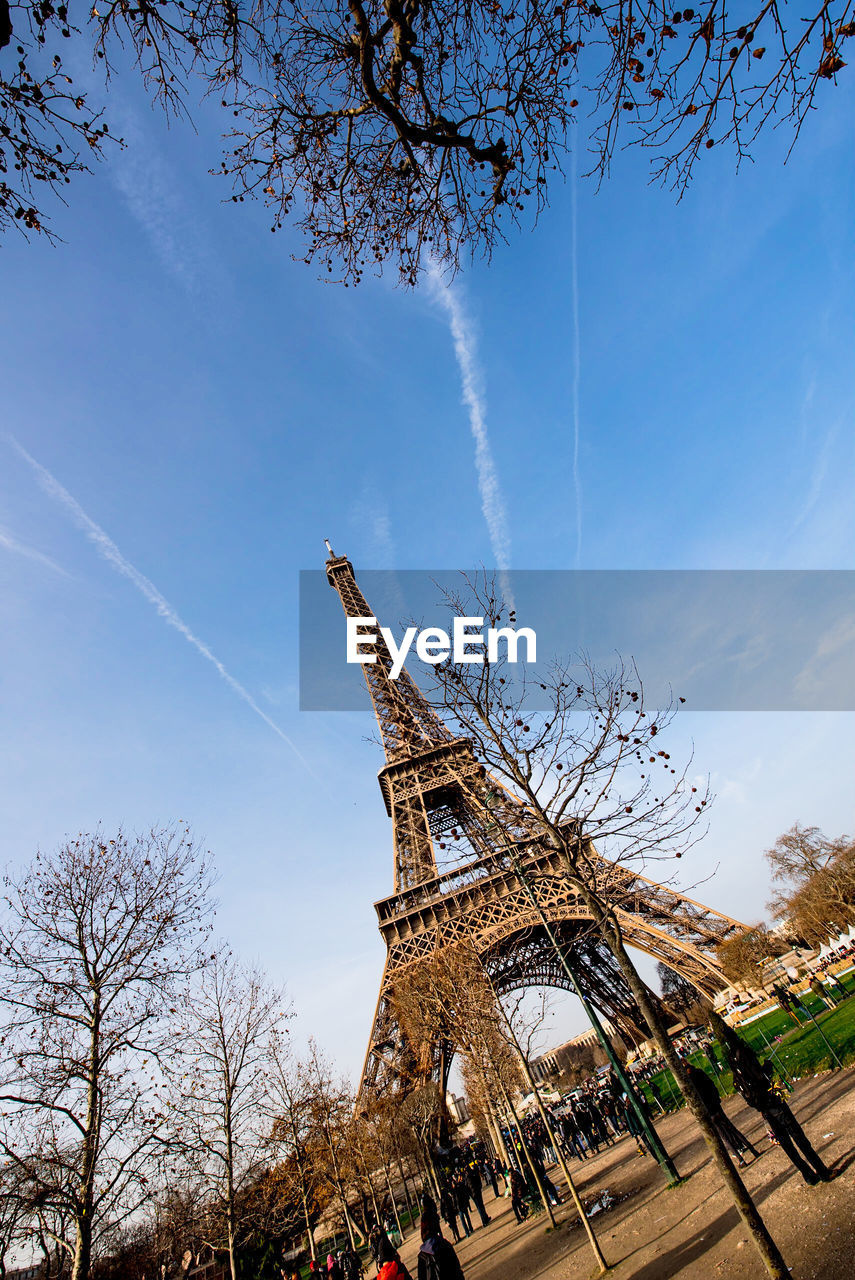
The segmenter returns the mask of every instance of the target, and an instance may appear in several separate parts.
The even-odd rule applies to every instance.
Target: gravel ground
[[[659,1130],[686,1183],[669,1190],[651,1158],[637,1156],[634,1143],[627,1137],[597,1157],[570,1167],[585,1203],[594,1203],[607,1190],[615,1203],[592,1218],[614,1280],[744,1280],[768,1275],[711,1163],[706,1147],[688,1111],[662,1119]],[[834,1176],[832,1183],[809,1187],[779,1149],[769,1146],[760,1117],[735,1098],[726,1103],[727,1112],[762,1154],[744,1173],[746,1183],[779,1246],[795,1280],[855,1280],[855,1091],[855,1068],[799,1082],[790,1104]],[[456,1247],[467,1280],[589,1280],[599,1272],[574,1210],[563,1204],[556,1212],[559,1230],[552,1232],[545,1213],[518,1226],[507,1199],[495,1199],[487,1188],[484,1202],[492,1221]],[[416,1279],[417,1235],[405,1241],[400,1254]],[[564,1185],[559,1168],[550,1173],[557,1185]]]

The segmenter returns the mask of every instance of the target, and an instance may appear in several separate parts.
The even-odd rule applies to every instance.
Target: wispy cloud
[[[199,225],[198,217],[193,217],[180,193],[181,184],[157,146],[148,135],[143,121],[131,107],[126,104],[113,109],[114,123],[123,137],[125,148],[112,156],[108,172],[132,216],[139,224],[164,268],[193,296],[221,283],[222,270]]]
[[[834,423],[827,433],[815,460],[809,490],[801,507],[792,523],[789,531],[792,536],[806,521],[816,506],[820,498],[830,462],[831,452],[839,430],[839,423]]]
[[[0,547],[41,564],[66,577],[71,576],[67,571],[49,557],[40,551],[28,545],[21,542],[0,526]]]
[[[379,580],[372,578],[371,606],[390,622],[402,622],[407,616],[407,609],[399,578],[395,570],[396,550],[388,507],[373,479],[367,479],[362,485],[360,493],[350,507],[349,515],[350,521],[358,530],[370,557],[372,566],[385,571]]]
[[[122,554],[104,530],[90,518],[77,501],[44,466],[32,457],[14,437],[8,436],[8,442],[33,470],[43,490],[69,513],[75,523],[93,545],[100,556],[120,574],[129,580],[169,626],[175,629],[213,666],[224,681],[295,753],[308,769],[308,764],[294,743],[274,721],[264,712],[251,695],[230,673],[204,642],[196,636],[149,579],[133,566]]]
[[[376,485],[371,479],[362,484],[359,495],[352,504],[349,514],[352,523],[358,527],[363,536],[367,535],[367,547],[373,561],[373,566],[379,568],[391,568],[395,565],[396,551],[391,529],[391,522],[387,505]]]
[[[481,505],[496,565],[501,571],[510,568],[510,541],[503,495],[490,444],[486,422],[486,401],[483,386],[483,375],[479,365],[476,335],[457,288],[445,282],[437,263],[431,263],[427,275],[430,295],[445,312],[451,333],[460,377],[463,402],[467,408],[470,426],[475,445],[475,459]]]

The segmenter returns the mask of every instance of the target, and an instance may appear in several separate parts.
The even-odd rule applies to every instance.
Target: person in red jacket
[[[377,1280],[413,1280],[409,1272],[401,1261],[397,1252],[385,1236],[380,1243],[377,1257],[378,1273]]]

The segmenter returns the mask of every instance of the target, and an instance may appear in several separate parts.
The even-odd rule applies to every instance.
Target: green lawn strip
[[[776,1075],[780,1077],[785,1073],[796,1078],[828,1069],[835,1065],[816,1025],[809,1018],[798,1028],[783,1010],[775,1011],[741,1029],[740,1033],[764,1061],[771,1057]],[[817,999],[813,998],[807,1003],[824,1035],[844,1065],[855,1062],[855,999],[847,999],[833,1009],[823,1012]],[[651,1091],[650,1084],[654,1085],[667,1111],[683,1106],[682,1096],[671,1072],[667,1067],[642,1083],[642,1089],[654,1117],[660,1113]],[[713,1051],[719,1071],[715,1073],[706,1054],[697,1052],[689,1056],[688,1061],[715,1077],[721,1094],[730,1095],[733,1091],[732,1075],[723,1067],[721,1051],[717,1047]]]
[[[790,1030],[776,1047],[776,1055],[791,1075],[798,1077],[828,1069],[835,1065],[830,1051],[814,1023],[808,1020],[803,1026]],[[844,1065],[855,1060],[855,1000],[849,999],[830,1011],[811,1010],[824,1036]]]

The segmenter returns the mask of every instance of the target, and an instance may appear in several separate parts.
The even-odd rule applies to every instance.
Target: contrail
[[[581,566],[582,536],[582,491],[580,465],[580,375],[581,371],[578,268],[577,168],[577,152],[578,130],[574,120],[571,133],[571,286],[573,329],[573,366],[572,389],[573,439],[573,459],[572,466],[576,515],[576,543],[575,566],[578,570]]]
[[[457,292],[443,280],[437,262],[431,262],[427,274],[430,293],[446,313],[453,340],[456,359],[460,375],[463,401],[468,411],[470,427],[475,443],[475,459],[481,505],[497,568],[505,572],[510,566],[510,544],[504,500],[489,441],[486,424],[486,408],[478,359],[476,338]]]
[[[42,564],[65,577],[70,577],[66,570],[56,563],[49,557],[36,549],[22,543],[0,526],[0,546],[8,550]]]
[[[97,551],[116,571],[131,581],[167,624],[175,629],[207,660],[214,666],[220,676],[281,739],[287,743],[308,769],[308,764],[294,743],[260,707],[245,688],[231,675],[220,661],[211,651],[189,628],[147,577],[138,571],[122,554],[104,530],[91,519],[72,495],[56,480],[54,476],[25,450],[14,437],[8,436],[9,443],[32,468],[45,492],[63,506]]]

